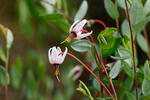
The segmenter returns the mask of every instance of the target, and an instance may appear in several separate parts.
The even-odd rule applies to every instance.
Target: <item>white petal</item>
[[[59,63],[57,62],[58,60],[58,53],[56,48],[55,45],[52,49],[51,55],[52,59],[53,64],[54,63]]]
[[[82,34],[77,36],[77,39],[81,39],[86,37],[92,34],[93,31],[90,31],[92,32]]]
[[[60,48],[61,47],[57,47],[57,52],[60,53],[62,52]]]
[[[76,20],[71,26],[69,30],[70,33],[72,31],[74,26],[80,21],[78,20]]]
[[[68,50],[66,46],[64,54],[62,54],[64,55],[60,57],[60,61],[59,64],[63,63],[64,60],[66,56]]]
[[[83,29],[84,26],[87,22],[87,20],[85,19],[81,21],[73,28],[73,31],[78,32]]]
[[[51,52],[52,48],[50,48],[48,52],[48,55],[49,61],[52,65],[53,64],[51,56]]]

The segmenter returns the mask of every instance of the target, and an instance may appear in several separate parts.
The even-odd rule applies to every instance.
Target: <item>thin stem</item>
[[[5,100],[8,100],[8,91],[7,82],[7,78],[8,66],[9,54],[9,49],[7,47],[6,56],[5,69]]]
[[[105,67],[99,56],[97,51],[95,45],[94,46],[95,52],[96,55],[100,65],[102,65],[102,66],[107,77],[110,83],[113,90],[114,94],[116,98],[116,100],[118,100],[117,94],[115,90],[114,86],[110,78],[109,77],[109,76]],[[95,20],[98,24],[99,22],[104,24],[101,24],[105,26],[103,27],[106,28],[104,23],[102,21],[96,20]],[[91,40],[94,45],[94,43],[94,41],[92,35],[90,35]],[[89,31],[83,30],[80,31],[87,32]]]
[[[118,17],[116,20],[115,18],[116,24],[118,35],[120,34],[119,29],[119,22]],[[117,1],[115,0],[115,5],[118,10],[118,8]]]
[[[150,48],[149,41],[146,29],[144,26],[143,30],[144,36],[147,42],[148,54],[148,58],[150,62]]]
[[[103,63],[98,55],[98,53],[96,49],[95,44],[94,46],[96,55],[98,59],[100,65],[102,66],[105,73],[110,83],[113,90],[114,94],[116,98],[116,100],[118,100],[117,94],[115,90],[114,86],[109,76],[105,67]]]
[[[138,100],[138,84],[136,72],[135,58],[134,48],[134,44],[133,33],[132,31],[130,18],[128,9],[127,4],[127,0],[125,0],[126,10],[129,23],[130,30],[131,34],[131,38],[132,44],[131,42],[132,48],[132,54],[133,58],[134,72],[135,79],[136,91],[136,100]]]
[[[68,53],[66,54],[74,58],[75,59],[80,63],[93,75],[99,82],[106,90],[110,96],[111,96],[113,100],[115,100],[111,93],[110,92],[107,88],[101,81],[92,71],[93,70],[91,70],[80,60],[76,57],[70,53]]]
[[[101,24],[104,28],[105,30],[106,28],[106,26],[104,22],[100,20],[94,20],[95,23],[97,23]]]

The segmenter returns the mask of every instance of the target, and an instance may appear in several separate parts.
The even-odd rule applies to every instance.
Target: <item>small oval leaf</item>
[[[104,2],[105,8],[107,12],[112,19],[116,19],[119,18],[119,13],[113,2],[110,0],[104,0]]]
[[[109,74],[109,76],[113,79],[117,77],[120,71],[121,67],[121,61],[120,60],[116,62],[116,63],[111,70]]]
[[[80,20],[83,19],[87,12],[88,8],[88,4],[86,0],[83,0],[83,1],[77,13],[76,14],[75,19],[74,17],[75,22],[76,20]]]
[[[150,81],[148,81],[145,77],[142,84],[142,93],[145,95],[150,94]]]
[[[91,46],[91,43],[87,40],[81,40],[73,42],[71,46],[73,50],[80,52],[85,52],[89,50],[90,50]]]

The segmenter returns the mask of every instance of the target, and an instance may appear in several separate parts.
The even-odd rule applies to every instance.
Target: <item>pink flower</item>
[[[54,47],[50,48],[48,52],[49,63],[50,62],[52,64],[58,64],[58,65],[63,63],[64,60],[66,56],[67,52],[67,47],[65,50],[64,54],[58,55],[63,52],[61,51],[60,47],[57,47],[57,49],[54,45]]]
[[[74,81],[78,79],[81,75],[83,70],[82,70],[81,66],[77,65],[69,72],[68,76],[69,78],[73,76],[73,79]]]
[[[74,39],[78,39],[78,40],[86,37],[92,34],[92,31],[87,33],[85,33],[82,31],[80,30],[83,30],[84,26],[89,23],[88,22],[85,18],[84,20],[80,21],[78,20],[74,22],[70,28],[69,32],[70,34],[70,36],[64,41],[70,42],[70,40],[74,38]]]
[[[60,75],[59,70],[59,64],[62,64],[66,56],[67,52],[67,48],[65,48],[65,52],[63,54],[59,54],[63,52],[61,51],[60,47],[57,47],[57,49],[54,45],[54,47],[50,48],[48,52],[48,56],[50,64],[53,64],[55,68],[55,72],[54,73],[56,76],[58,80],[59,81],[60,81],[58,77],[59,73]]]

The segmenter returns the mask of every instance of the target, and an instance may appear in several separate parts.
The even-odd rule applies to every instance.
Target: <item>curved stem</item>
[[[82,64],[94,77],[98,80],[101,85],[105,88],[108,93],[112,98],[114,100],[115,100],[111,93],[110,92],[107,88],[101,81],[92,71],[93,70],[91,70],[80,60],[76,57],[70,53],[68,53],[66,54],[72,57]]]
[[[135,58],[134,47],[134,42],[132,29],[131,24],[129,13],[127,5],[127,0],[125,0],[126,10],[129,24],[131,34],[131,38],[132,44],[131,42],[132,48],[132,54],[133,58],[134,72],[135,79],[136,91],[136,100],[138,100],[138,84],[136,72]]]

